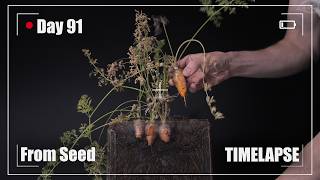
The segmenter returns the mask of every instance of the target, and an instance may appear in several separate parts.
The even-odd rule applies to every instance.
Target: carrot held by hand
[[[177,67],[174,67],[173,81],[177,89],[180,96],[184,98],[185,107],[186,105],[187,107],[186,103],[186,99],[187,89],[186,80],[183,74],[183,70]]]

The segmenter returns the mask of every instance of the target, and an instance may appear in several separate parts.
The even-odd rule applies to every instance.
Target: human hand
[[[217,51],[215,52],[206,53],[206,58],[204,61],[203,53],[193,54],[188,55],[183,58],[177,62],[177,66],[183,70],[183,74],[186,78],[189,91],[193,93],[203,88],[203,79],[210,87],[214,86],[231,77],[229,62],[231,57],[228,57],[228,53],[220,52]],[[171,77],[168,83],[172,86],[175,85]]]

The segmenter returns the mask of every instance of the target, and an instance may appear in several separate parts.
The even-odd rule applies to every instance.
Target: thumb
[[[197,54],[192,54],[187,56],[188,60],[187,59],[187,64],[183,71],[184,76],[188,77],[189,76],[190,76],[198,70],[200,66],[200,61],[198,61]]]

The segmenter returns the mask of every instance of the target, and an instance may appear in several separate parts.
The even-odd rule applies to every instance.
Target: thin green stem
[[[138,91],[144,93],[146,93],[142,90],[134,87],[124,85],[122,86],[120,86],[124,88],[133,90]]]
[[[194,39],[198,34],[205,26],[211,19],[212,17],[216,15],[225,8],[224,7],[223,5],[221,8],[220,8],[207,19],[197,30],[190,39]],[[180,60],[181,58],[189,46],[191,42],[189,42],[183,50],[180,56],[179,57]],[[235,1],[233,0],[229,3],[231,4]]]
[[[69,149],[72,149],[83,136],[86,131],[85,129],[76,139],[72,145]],[[60,161],[56,163],[52,168],[48,174],[52,174],[53,170],[62,162]],[[114,110],[107,113],[108,114],[113,113],[117,110]],[[94,123],[98,122],[98,119],[96,120],[91,124],[96,124]],[[91,133],[93,132],[91,129]],[[89,125],[88,127],[90,127]]]
[[[103,115],[96,119],[93,123],[95,123],[107,116],[112,113],[112,116],[114,112],[112,111],[109,112]],[[128,103],[135,102],[138,100],[128,100],[130,101],[126,101],[117,106],[114,110],[116,110],[120,108],[122,106]]]
[[[90,119],[92,116],[104,101],[116,88],[117,87],[113,87],[100,101],[98,104],[89,116]],[[140,89],[134,87],[128,86],[123,85],[122,87],[128,89],[135,90],[143,93],[144,92]]]
[[[204,64],[205,62],[205,52],[206,52],[204,47],[202,43],[198,40],[194,39],[190,39],[186,40],[179,45],[181,46],[179,46],[175,56],[175,58],[177,58],[180,50],[187,42],[188,44],[187,45],[191,43],[192,42],[198,42],[196,43],[200,44],[201,47],[203,51],[204,55]]]
[[[166,38],[168,42],[168,43],[172,56],[174,55],[170,40],[166,30],[166,27],[163,21],[161,21],[161,22],[163,26],[164,32],[165,32]]]
[[[105,124],[99,126],[92,130],[91,129],[91,133],[92,133],[97,130],[110,124],[106,123],[103,123]],[[114,110],[113,113],[116,112],[129,112],[132,110],[124,110],[127,108],[129,107],[124,108],[119,110]],[[99,135],[99,141],[101,137]]]
[[[82,137],[83,135],[86,131],[84,130],[77,138],[74,142],[73,145],[68,149],[72,149],[76,144]],[[52,168],[48,174],[52,174],[53,170],[62,162],[60,161],[56,163]]]
[[[90,128],[91,124],[91,117],[88,117],[88,125]],[[91,132],[89,136],[90,143],[92,143],[92,137]]]
[[[95,108],[90,115],[89,117],[90,119],[95,112],[100,106],[105,99],[117,88],[114,87],[103,97]]]
[[[103,115],[94,121],[96,122],[102,119],[110,114],[111,114],[108,118],[104,124],[108,124],[107,123],[116,111],[117,110],[124,105],[128,103],[135,102],[136,102],[139,100],[128,100],[130,101],[126,101],[117,106],[114,110]],[[103,128],[100,133],[99,136],[99,142],[104,131],[104,128]],[[140,102],[144,102],[142,101],[140,101]]]

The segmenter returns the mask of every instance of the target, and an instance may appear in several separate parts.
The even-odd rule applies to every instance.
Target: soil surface
[[[108,151],[107,155],[108,161],[107,173],[112,174],[206,174],[211,173],[211,161],[210,138],[210,127],[207,120],[195,119],[175,119],[167,122],[171,129],[171,139],[169,143],[163,143],[158,135],[153,144],[154,145],[148,146],[144,135],[142,139],[136,139],[132,121],[126,122],[109,127],[108,132]],[[140,176],[107,176],[107,179],[117,180],[124,179],[128,180],[135,179],[161,179],[170,180],[179,179],[183,179],[187,180],[192,179],[211,179],[211,176],[169,176],[165,175],[157,176]]]

